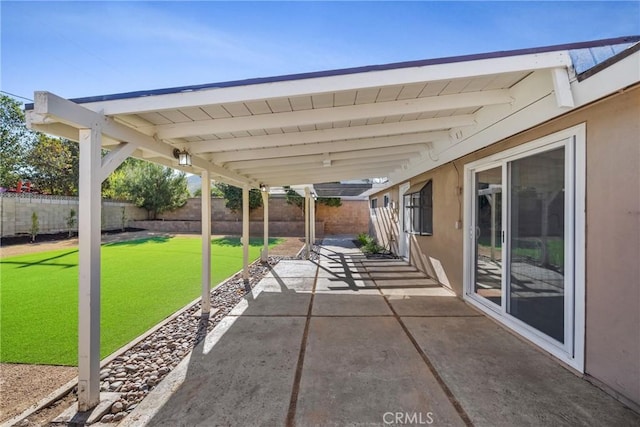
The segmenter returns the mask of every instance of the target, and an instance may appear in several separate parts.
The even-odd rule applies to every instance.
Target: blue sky
[[[68,98],[179,86],[411,60],[515,49],[640,34],[640,1],[626,2],[427,2],[115,2],[16,2],[3,0],[0,4],[1,22],[1,67],[0,86],[2,91],[30,98],[35,90],[47,90]]]

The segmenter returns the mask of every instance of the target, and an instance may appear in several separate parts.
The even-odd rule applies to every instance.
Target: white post
[[[316,201],[315,197],[311,199],[310,200],[310,211],[311,215],[310,222],[310,239],[312,247],[315,243],[316,237],[316,230],[315,226],[316,220]]]
[[[304,212],[305,216],[305,255],[306,259],[310,259],[310,191],[307,186],[305,189],[305,208]]]
[[[100,276],[101,262],[100,258],[101,228],[101,182],[100,178],[101,158],[101,128],[97,123],[92,129],[80,129],[79,134],[79,213],[78,218],[79,250],[78,353],[78,411],[87,411],[98,405],[100,398],[99,382],[100,368]]]
[[[246,183],[243,187],[242,201],[243,215],[242,239],[243,247],[243,278],[246,285],[249,280],[249,270],[248,266],[249,252],[249,187]]]
[[[269,194],[266,190],[261,192],[262,196],[263,206],[263,228],[264,232],[263,239],[264,239],[263,248],[261,256],[261,262],[268,262],[269,242]]]
[[[201,174],[201,223],[202,245],[202,305],[201,310],[203,314],[210,312],[211,304],[210,296],[211,276],[211,187],[211,182],[208,170],[203,170]]]

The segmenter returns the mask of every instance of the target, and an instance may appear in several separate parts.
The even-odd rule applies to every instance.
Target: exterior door
[[[583,127],[579,126],[565,131],[470,164],[465,167],[466,191],[465,223],[469,232],[465,241],[465,299],[490,315],[578,369],[583,370],[584,301],[584,142]]]
[[[398,222],[399,248],[399,252],[398,256],[405,259],[409,257],[410,234],[405,230],[407,229],[406,224],[411,222],[406,217],[406,213],[407,209],[405,209],[404,194],[410,187],[410,183],[408,182],[399,186],[399,202],[398,200],[399,208]]]

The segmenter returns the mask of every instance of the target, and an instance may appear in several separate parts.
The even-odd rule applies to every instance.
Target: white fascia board
[[[294,156],[357,151],[357,150],[383,148],[395,146],[404,146],[409,145],[424,144],[431,141],[444,140],[448,140],[449,136],[449,131],[441,131],[439,132],[431,132],[420,134],[412,134],[373,138],[319,143],[248,150],[236,151],[230,151],[212,154],[211,159],[215,164],[225,164],[228,162],[285,157],[290,156]]]
[[[230,150],[247,150],[292,145],[305,144],[382,136],[434,131],[475,125],[475,115],[467,114],[445,117],[358,126],[302,132],[222,139],[201,141],[188,143],[190,149],[193,153],[220,152]],[[435,132],[434,136],[441,140],[441,135]]]
[[[102,111],[105,115],[133,114],[227,103],[246,102],[276,98],[304,96],[341,91],[356,90],[392,85],[401,85],[441,80],[475,77],[497,74],[563,67],[570,67],[572,63],[567,50],[554,52],[540,53],[431,65],[330,76],[220,88],[215,88],[170,94],[138,97],[119,100],[84,103],[84,106],[94,111]]]
[[[300,126],[385,117],[395,115],[402,115],[447,110],[452,110],[486,105],[507,104],[513,101],[508,90],[491,90],[420,98],[405,100],[363,104],[335,107],[237,117],[206,120],[191,122],[160,125],[155,126],[158,137],[162,139],[179,138],[211,134],[223,134],[249,130],[285,128],[295,126]]]
[[[582,106],[619,91],[640,82],[640,50],[580,82],[576,81],[572,82],[571,86],[576,106]]]

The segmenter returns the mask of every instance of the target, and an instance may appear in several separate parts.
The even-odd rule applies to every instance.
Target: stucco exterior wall
[[[586,222],[586,329],[585,374],[594,378],[611,393],[640,406],[640,85],[628,90],[466,156],[450,163],[411,179],[412,184],[428,179],[433,179],[433,221],[434,229],[433,236],[411,236],[412,262],[448,286],[461,296],[463,288],[463,230],[455,229],[455,219],[462,216],[463,202],[462,196],[458,197],[458,188],[462,186],[464,164],[534,140],[581,123],[586,123]],[[371,196],[381,198],[385,191]]]

